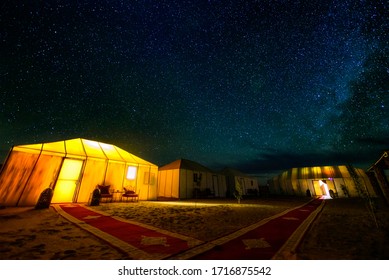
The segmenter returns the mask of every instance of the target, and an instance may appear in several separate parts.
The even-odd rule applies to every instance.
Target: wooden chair
[[[123,192],[121,199],[123,200],[124,198],[126,202],[130,199],[134,202],[138,202],[139,200],[139,196],[134,190],[130,190],[126,188],[124,188],[124,194]]]

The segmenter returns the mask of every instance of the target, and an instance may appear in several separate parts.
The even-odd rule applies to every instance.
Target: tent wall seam
[[[17,207],[19,203],[30,180],[33,172],[34,172],[36,166],[41,156],[43,148],[43,144],[42,142],[40,152],[37,159],[36,160],[33,166],[33,168],[32,168],[27,180],[26,179],[26,183],[25,183],[22,191],[16,203],[16,205]]]

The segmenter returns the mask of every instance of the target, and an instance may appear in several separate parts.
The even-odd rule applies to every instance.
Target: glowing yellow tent
[[[307,167],[293,168],[283,172],[269,181],[270,192],[274,194],[280,194],[304,196],[308,193],[313,196],[318,196],[353,197],[357,197],[367,195],[373,197],[377,196],[365,172],[361,169],[350,166],[340,165],[342,166],[329,166]]]
[[[44,189],[51,187],[54,191],[51,203],[67,203],[72,202],[85,203],[90,200],[91,194],[98,184],[111,186],[111,189],[117,191],[116,196],[119,196],[124,187],[132,188],[138,193],[141,200],[151,200],[156,199],[156,178],[158,171],[158,166],[149,162],[113,145],[84,139],[77,138],[69,140],[48,143],[14,146],[11,150],[2,168],[0,175],[0,205],[9,206],[33,206],[37,203],[39,196]]]

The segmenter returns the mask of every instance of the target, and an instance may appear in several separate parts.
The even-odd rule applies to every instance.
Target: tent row
[[[187,199],[195,198],[224,197],[233,198],[237,188],[244,195],[256,194],[259,189],[257,178],[233,169],[227,168],[217,172],[190,160],[180,159],[161,167],[134,155],[114,145],[78,138],[48,143],[13,146],[0,172],[0,206],[32,206],[36,204],[43,191],[49,189],[53,190],[52,203],[90,203],[92,193],[98,185],[109,187],[112,194],[117,200],[125,189],[132,190],[138,194],[140,200]],[[385,197],[389,202],[388,171],[388,151],[370,168],[367,173],[360,169],[349,166],[328,166],[292,168],[269,180],[268,187],[270,194],[280,194],[304,196],[352,197],[365,195],[376,196],[377,192]]]
[[[35,206],[43,191],[49,188],[53,190],[52,203],[90,203],[92,193],[98,185],[103,186],[109,186],[110,190],[117,199],[124,189],[134,190],[138,195],[140,200],[175,199],[184,199],[202,197],[229,197],[237,182],[241,185],[253,188],[258,186],[257,180],[253,177],[239,173],[234,174],[215,172],[197,163],[187,160],[181,159],[160,168],[155,164],[140,158],[114,145],[79,138],[48,143],[13,146],[0,172],[0,206]]]
[[[243,195],[250,195],[252,189],[258,190],[258,182],[256,178],[233,169],[226,168],[219,172],[214,171],[198,163],[185,159],[180,159],[159,168],[158,177],[158,199],[180,199],[218,197],[222,198],[229,197],[233,197],[237,185],[242,186]]]

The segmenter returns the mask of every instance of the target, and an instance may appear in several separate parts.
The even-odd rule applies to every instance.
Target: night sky
[[[49,142],[79,137],[113,144],[160,166],[180,158],[186,158],[216,169],[228,166],[250,173],[266,175],[297,166],[348,164],[364,168],[370,166],[389,145],[389,8],[386,0],[364,1],[349,0],[335,1],[312,0],[206,1],[197,0],[115,1],[7,1],[2,1],[0,13],[1,64],[0,71],[0,163],[13,145]]]

